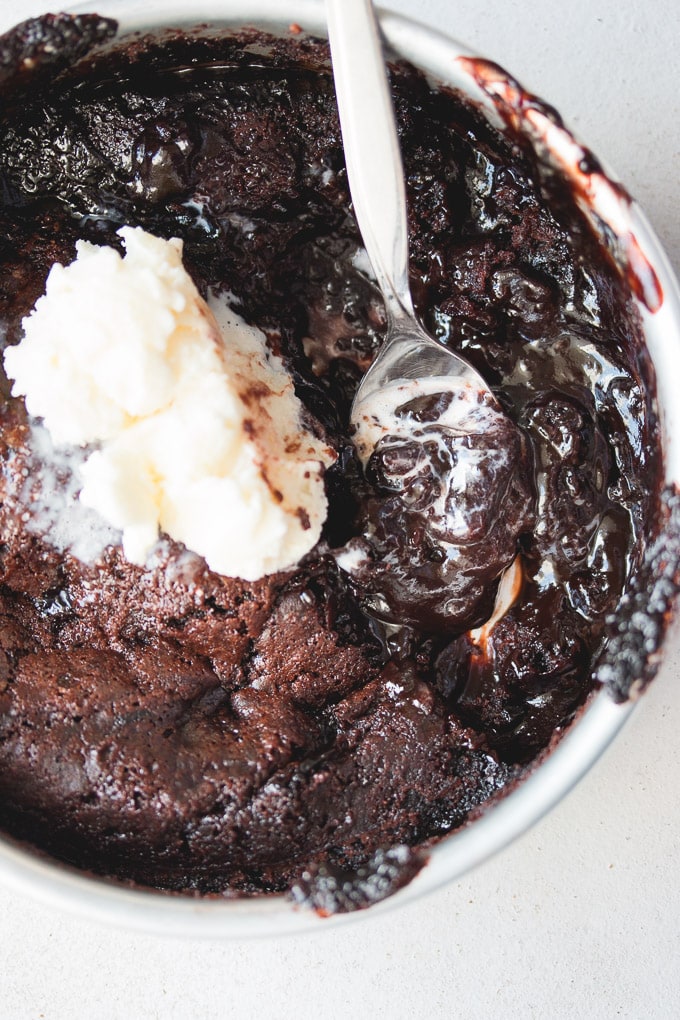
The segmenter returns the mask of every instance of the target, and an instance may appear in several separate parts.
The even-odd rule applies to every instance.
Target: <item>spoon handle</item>
[[[355,214],[368,255],[387,304],[388,315],[394,321],[413,310],[408,279],[408,236],[404,176],[395,118],[386,72],[379,30],[371,0],[326,0],[327,23],[349,186]]]

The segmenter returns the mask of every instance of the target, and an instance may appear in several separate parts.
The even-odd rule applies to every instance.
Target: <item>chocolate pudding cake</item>
[[[53,264],[71,264],[79,241],[121,250],[121,226],[139,227],[158,238],[182,240],[184,265],[203,298],[226,301],[243,322],[260,330],[292,379],[310,433],[330,451],[322,473],[328,512],[317,542],[296,562],[251,581],[212,570],[198,552],[163,532],[140,564],[126,556],[119,531],[78,499],[85,449],[58,443],[3,378],[0,443],[0,824],[3,832],[79,869],[156,889],[228,896],[287,891],[325,912],[365,906],[399,888],[420,869],[432,842],[475,817],[536,767],[602,683],[623,699],[634,682],[648,681],[678,577],[677,500],[664,489],[654,378],[630,284],[581,211],[570,188],[510,125],[502,131],[454,89],[437,89],[403,60],[390,65],[408,192],[411,284],[417,312],[433,335],[469,360],[492,388],[508,420],[505,437],[453,437],[444,429],[445,393],[403,405],[416,439],[387,437],[361,465],[348,427],[352,397],[385,336],[385,311],[351,212],[327,46],[295,28],[279,38],[255,30],[174,32],[115,39],[116,23],[94,16],[54,15],[26,22],[0,40],[0,321],[4,346],[17,344]],[[502,483],[484,454],[493,441],[514,468]]]

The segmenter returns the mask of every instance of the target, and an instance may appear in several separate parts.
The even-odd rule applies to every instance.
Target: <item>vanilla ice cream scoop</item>
[[[162,531],[204,557],[213,571],[251,581],[296,564],[317,542],[327,513],[323,473],[336,454],[303,422],[303,411],[283,362],[269,351],[265,336],[238,317],[223,298],[205,303],[182,264],[182,241],[160,239],[139,228],[124,227],[119,232],[127,251],[124,258],[114,249],[78,242],[76,260],[68,266],[54,265],[47,279],[46,292],[23,323],[25,338],[5,353],[5,366],[16,396],[24,396],[28,413],[43,420],[55,443],[88,446],[88,455],[79,468],[83,484],[80,499],[122,532],[125,555],[141,565]]]

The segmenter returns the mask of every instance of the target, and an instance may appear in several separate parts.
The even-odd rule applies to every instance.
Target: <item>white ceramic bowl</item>
[[[15,889],[62,908],[137,929],[187,937],[246,937],[327,928],[366,916],[366,911],[322,920],[310,911],[297,909],[282,895],[256,899],[212,900],[127,889],[42,858],[0,836],[0,879]],[[370,909],[370,916],[406,903],[455,879],[510,843],[560,800],[596,761],[631,713],[634,703],[616,704],[603,691],[594,697],[548,759],[526,780],[473,823],[442,839],[432,850],[427,864],[405,888]],[[639,305],[648,345],[655,368],[665,447],[666,481],[680,483],[680,412],[672,384],[680,348],[680,292],[660,244],[637,205],[630,207],[603,179],[592,178],[582,190],[585,212],[595,212],[621,237],[632,234],[660,282],[664,297],[661,307],[653,313]],[[74,12],[92,11],[118,19],[121,32],[164,26],[189,26],[208,23],[227,26],[255,24],[281,30],[295,22],[315,34],[326,35],[322,4],[315,0],[223,0],[212,2],[165,0],[103,0],[70,8]],[[385,11],[381,16],[382,29],[394,49],[439,81],[457,87],[484,104],[492,119],[497,119],[497,109],[459,58],[471,56],[462,45],[409,19]],[[541,117],[528,127],[570,176],[578,175],[579,146],[566,130]],[[507,80],[498,80],[497,91],[513,87]]]

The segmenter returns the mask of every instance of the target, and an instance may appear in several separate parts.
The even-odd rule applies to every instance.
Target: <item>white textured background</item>
[[[182,941],[128,934],[57,913],[0,888],[0,1020],[79,1020],[83,1018],[206,1018],[329,1020],[336,1018],[558,1018],[647,1020],[680,1017],[680,653],[676,651],[621,737],[579,787],[550,816],[508,850],[457,884],[401,911],[326,933],[246,943]],[[676,0],[490,0],[390,0],[384,4],[444,30],[508,67],[523,83],[555,105],[569,123],[616,171],[645,208],[675,267],[680,270],[680,112],[677,50],[680,46],[680,6]],[[0,28],[46,9],[45,3],[0,0]]]

